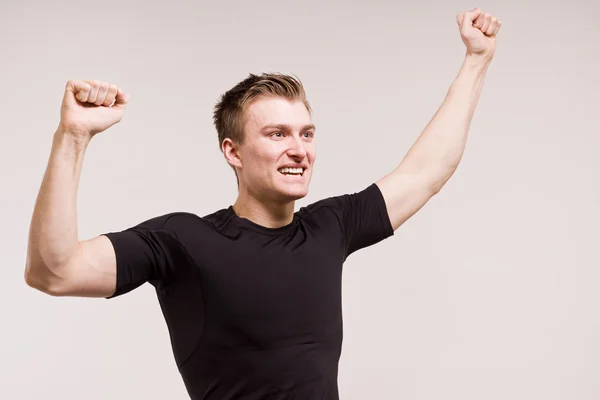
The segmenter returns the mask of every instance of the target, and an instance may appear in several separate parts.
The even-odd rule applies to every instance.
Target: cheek
[[[275,152],[269,151],[273,149],[264,149],[260,152],[254,152],[249,155],[249,159],[247,163],[249,171],[253,176],[261,177],[265,177],[272,173],[272,171],[277,163],[277,157]]]
[[[311,146],[306,148],[308,158],[311,163],[313,163],[316,159],[317,154],[316,149],[314,145]]]

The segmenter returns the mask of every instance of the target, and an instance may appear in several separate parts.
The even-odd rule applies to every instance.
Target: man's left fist
[[[501,21],[489,13],[484,12],[478,8],[457,15],[456,19],[462,39],[467,48],[467,54],[472,55],[481,55],[493,57],[496,45],[496,38],[501,26]]]

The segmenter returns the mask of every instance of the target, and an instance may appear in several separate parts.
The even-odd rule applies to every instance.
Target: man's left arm
[[[425,205],[434,195],[438,193],[454,173],[458,166],[463,155],[471,122],[481,91],[488,68],[494,56],[496,36],[500,28],[501,23],[489,13],[484,13],[478,9],[457,15],[457,21],[462,39],[467,49],[464,62],[443,103],[396,169],[376,182],[383,195],[394,231]]]

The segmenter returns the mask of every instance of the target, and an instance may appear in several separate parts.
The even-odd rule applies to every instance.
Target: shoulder
[[[190,211],[174,211],[151,217],[135,224],[124,230],[127,231],[142,233],[143,232],[153,232],[165,234],[178,238],[183,235],[195,232],[214,229],[215,221],[219,220],[215,216],[219,216],[220,210],[206,217],[202,217]]]
[[[307,217],[313,214],[325,212],[341,213],[356,205],[356,204],[366,200],[377,201],[382,199],[382,194],[375,182],[366,187],[357,191],[340,194],[327,197],[300,208],[299,212],[303,217]]]
[[[131,230],[141,229],[145,230],[163,230],[167,231],[174,228],[174,227],[184,225],[192,222],[196,217],[192,212],[174,211],[176,212],[171,212],[154,216],[137,223],[128,229]]]

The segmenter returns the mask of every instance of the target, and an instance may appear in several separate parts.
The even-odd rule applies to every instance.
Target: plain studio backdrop
[[[236,179],[220,152],[211,110],[220,95],[251,73],[280,72],[296,74],[305,84],[317,127],[317,159],[310,193],[296,208],[331,195],[359,191],[395,168],[442,102],[461,65],[465,51],[454,19],[457,13],[478,6],[503,20],[496,54],[483,89],[462,163],[445,188],[388,240],[354,254],[346,261],[343,284],[345,332],[339,377],[341,399],[469,400],[494,399],[592,400],[600,398],[600,256],[598,251],[600,216],[599,105],[600,6],[594,1],[377,1],[295,2],[103,1],[2,1],[0,11],[1,125],[0,338],[0,399],[188,399],[173,358],[168,332],[152,287],[148,284],[118,299],[53,298],[27,287],[23,279],[29,222],[48,158],[67,79],[100,79],[120,85],[132,98],[122,122],[94,138],[86,154],[78,197],[80,239],[126,228],[154,216],[178,210],[205,215],[235,202]]]

